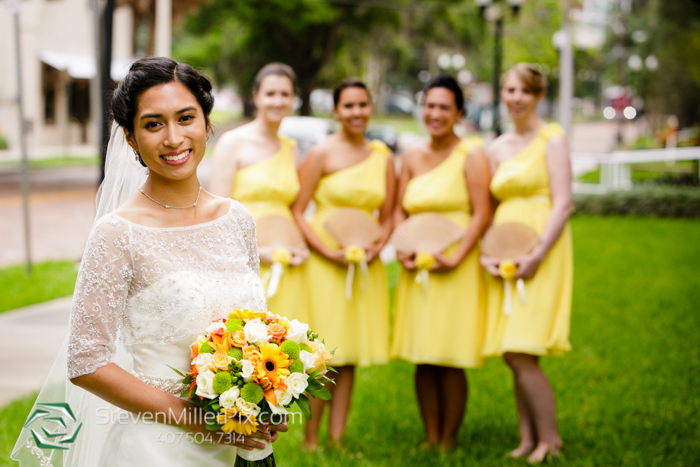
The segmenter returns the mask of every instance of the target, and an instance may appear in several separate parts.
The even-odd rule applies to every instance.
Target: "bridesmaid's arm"
[[[396,178],[394,164],[394,157],[391,153],[387,159],[386,180],[386,196],[383,204],[380,210],[380,214],[379,219],[383,234],[379,242],[367,249],[367,262],[369,263],[375,259],[386,244],[393,230],[393,223],[392,219],[393,215],[394,200],[396,188]]]
[[[345,265],[343,249],[332,251],[327,248],[311,228],[304,218],[303,214],[308,204],[312,198],[318,183],[324,172],[324,167],[325,157],[323,151],[318,146],[314,146],[309,152],[299,171],[300,190],[296,200],[291,208],[295,220],[310,246],[326,258],[339,264]]]
[[[212,161],[210,182],[209,183],[209,191],[214,194],[226,198],[230,198],[233,192],[233,187],[235,175],[237,170],[236,143],[236,137],[230,134],[223,134],[214,147]]]
[[[546,151],[547,165],[550,183],[550,190],[552,201],[552,209],[539,243],[533,252],[514,261],[518,267],[516,277],[528,278],[534,276],[540,263],[545,259],[548,253],[560,236],[572,211],[572,199],[571,186],[572,178],[568,147],[564,137],[557,137],[550,141]]]
[[[500,263],[500,259],[486,256],[482,254],[480,258],[480,263],[489,274],[496,277],[501,276],[498,267]],[[490,173],[490,179],[494,176],[498,167],[497,149],[494,148],[494,144],[492,143],[487,147],[486,156],[489,165]],[[491,227],[493,223],[496,209],[498,207],[499,201],[491,193],[489,188],[489,194],[491,207],[488,225],[485,231],[488,231]]]
[[[490,180],[490,174],[488,162],[482,150],[478,147],[467,157],[464,167],[465,175],[473,212],[465,233],[454,256],[450,259],[440,253],[435,254],[439,267],[450,269],[459,265],[474,247],[488,226],[491,218],[491,210],[489,186]]]
[[[403,207],[403,199],[405,192],[407,186],[412,177],[411,162],[413,159],[414,150],[406,150],[403,154],[400,175],[393,212],[393,226],[399,226],[408,216]],[[415,269],[415,262],[412,255],[407,255],[397,251],[397,258],[406,269]]]

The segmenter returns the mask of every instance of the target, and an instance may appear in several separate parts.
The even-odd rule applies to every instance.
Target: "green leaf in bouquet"
[[[165,366],[167,366],[174,371],[179,375],[183,377],[184,378],[186,377],[183,373],[176,369],[168,365]]]
[[[181,393],[180,398],[186,398],[189,394],[189,392],[190,388],[188,387],[189,388],[185,388],[183,392]]]
[[[313,353],[313,350],[306,344],[299,344],[300,350],[304,350],[308,352]]]
[[[305,417],[310,420],[312,419],[312,413],[311,404],[308,398],[305,394],[300,394],[296,402],[297,406]]]
[[[308,392],[315,397],[319,398],[325,401],[328,401],[332,399],[331,392],[322,385],[318,381],[313,379],[308,380],[309,383],[307,388],[307,392]]]
[[[309,379],[311,379],[318,380],[321,375],[327,370],[323,369],[319,369],[321,370],[317,370],[309,374]]]
[[[330,351],[331,355],[334,355],[337,349],[337,348],[338,347],[334,348]]]
[[[187,375],[181,382],[182,384],[186,384],[188,385],[192,383],[195,379],[192,375]]]
[[[337,374],[338,373],[337,370],[336,370],[332,367],[331,366],[327,366],[326,369]]]
[[[212,410],[218,413],[219,412],[221,408],[220,404],[216,403],[215,403],[210,406]]]
[[[206,429],[210,431],[218,431],[220,430],[222,425],[221,425],[217,423],[207,423],[205,426]]]

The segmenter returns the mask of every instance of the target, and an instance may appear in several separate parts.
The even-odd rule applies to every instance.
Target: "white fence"
[[[600,184],[591,183],[573,182],[573,191],[577,193],[604,193],[611,190],[623,190],[630,189],[632,185],[630,164],[657,162],[666,162],[671,163],[675,161],[700,160],[700,147],[688,147],[686,148],[677,148],[627,151],[618,151],[610,153],[593,153],[575,152],[571,154],[573,164],[584,165],[592,167],[600,167]]]

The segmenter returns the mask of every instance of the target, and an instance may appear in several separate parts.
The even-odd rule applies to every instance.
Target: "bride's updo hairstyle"
[[[464,96],[461,88],[455,78],[449,75],[438,75],[427,83],[424,90],[424,95],[426,95],[430,89],[437,88],[444,88],[450,91],[454,96],[455,104],[458,111],[463,112],[464,110]]]
[[[547,80],[540,70],[537,66],[526,62],[521,62],[510,68],[501,78],[500,84],[502,88],[508,75],[513,74],[522,82],[524,86],[529,92],[538,97],[543,95],[547,86]]]
[[[149,57],[140,59],[134,62],[126,76],[117,86],[112,96],[112,114],[115,121],[133,135],[134,129],[134,120],[138,106],[138,99],[144,92],[152,87],[172,82],[180,82],[191,91],[202,108],[208,127],[210,126],[209,117],[213,107],[214,99],[212,92],[212,85],[208,78],[198,72],[189,65],[164,57]]]

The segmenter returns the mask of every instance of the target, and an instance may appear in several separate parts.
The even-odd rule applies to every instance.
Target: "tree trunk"
[[[300,90],[300,98],[302,102],[300,110],[300,115],[305,116],[310,116],[311,114],[310,95],[313,88],[315,77],[308,76],[304,76],[299,80]]]

